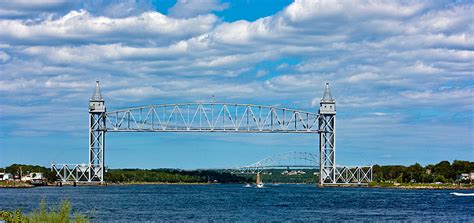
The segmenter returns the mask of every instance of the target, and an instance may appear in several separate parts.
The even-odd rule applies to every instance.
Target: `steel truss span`
[[[267,133],[319,133],[318,124],[319,114],[285,108],[280,108],[271,106],[244,104],[220,103],[185,103],[181,104],[173,104],[155,105],[131,108],[120,110],[105,112],[106,125],[104,130],[111,132],[234,132]]]
[[[90,182],[90,179],[96,179],[100,176],[96,174],[100,173],[95,171],[94,172],[93,168],[95,167],[84,164],[52,164],[52,169],[60,179],[60,180],[64,182],[71,181],[75,182],[88,181]],[[90,176],[89,173],[95,173],[95,175]]]
[[[319,158],[316,154],[305,152],[288,152],[286,153],[282,153],[269,156],[250,165],[243,166],[228,170],[228,172],[239,174],[255,174],[263,171],[269,169],[275,169],[291,167],[296,168],[302,168],[319,169]]]
[[[336,169],[336,183],[334,184],[360,184],[367,183],[372,181],[372,166],[337,166]]]
[[[331,94],[328,82],[321,100],[318,113],[271,106],[229,103],[187,103],[154,105],[110,111],[106,110],[105,102],[100,91],[98,80],[93,94],[89,101],[89,123],[88,164],[52,164],[51,168],[63,182],[69,181],[80,182],[104,182],[105,164],[105,136],[107,132],[214,132],[237,133],[319,133],[319,157],[310,153],[287,153],[265,158],[254,164],[240,168],[240,171],[258,172],[266,168],[277,168],[283,166],[276,161],[294,159],[310,163],[308,164],[295,163],[294,167],[305,167],[318,169],[320,173],[319,185],[323,186],[327,184],[343,184],[368,182],[372,180],[372,166],[350,167],[336,165],[336,103]]]

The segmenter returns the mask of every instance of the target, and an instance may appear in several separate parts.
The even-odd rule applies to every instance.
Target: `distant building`
[[[289,171],[286,170],[284,171],[280,174],[285,175],[299,175],[306,174],[306,172],[300,170],[296,171],[295,170]]]
[[[39,172],[34,172],[22,177],[20,181],[27,182],[34,184],[43,184],[45,182],[45,178],[43,173]]]
[[[462,180],[474,180],[474,172],[470,173],[464,173],[459,176],[459,179]]]
[[[10,173],[0,173],[0,180],[3,181],[13,180],[13,175]]]

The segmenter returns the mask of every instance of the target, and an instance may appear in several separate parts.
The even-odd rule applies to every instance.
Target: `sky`
[[[0,166],[21,163],[48,166],[52,163],[88,163],[88,100],[92,94],[96,80],[100,80],[102,93],[108,110],[151,104],[210,101],[213,94],[219,102],[264,104],[317,112],[325,82],[330,82],[337,105],[337,134],[336,162],[341,165],[392,164],[410,165],[416,162],[424,165],[445,160],[474,160],[474,3],[470,1],[348,1],[212,0],[166,0],[72,1],[68,0],[0,1]],[[250,164],[270,155],[291,151],[318,152],[318,136],[305,134],[149,133],[108,133],[106,140],[106,165],[110,168],[217,168]]]

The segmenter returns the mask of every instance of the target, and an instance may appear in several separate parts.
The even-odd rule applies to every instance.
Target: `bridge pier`
[[[326,83],[325,91],[323,97],[320,102],[319,115],[319,127],[320,131],[319,139],[320,169],[319,185],[323,186],[328,183],[337,183],[336,174],[337,171],[336,166],[336,137],[335,133],[336,117],[336,106],[329,87],[329,83]]]
[[[96,81],[96,86],[93,94],[89,101],[89,163],[88,165],[89,169],[87,182],[97,181],[104,182],[104,172],[105,168],[104,161],[105,140],[106,118],[105,113],[106,111],[105,102],[101,94],[99,85],[99,81]]]

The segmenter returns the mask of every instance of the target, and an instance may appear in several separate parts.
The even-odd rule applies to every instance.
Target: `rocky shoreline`
[[[31,188],[35,186],[27,183],[19,182],[10,182],[8,183],[0,184],[0,188]]]

